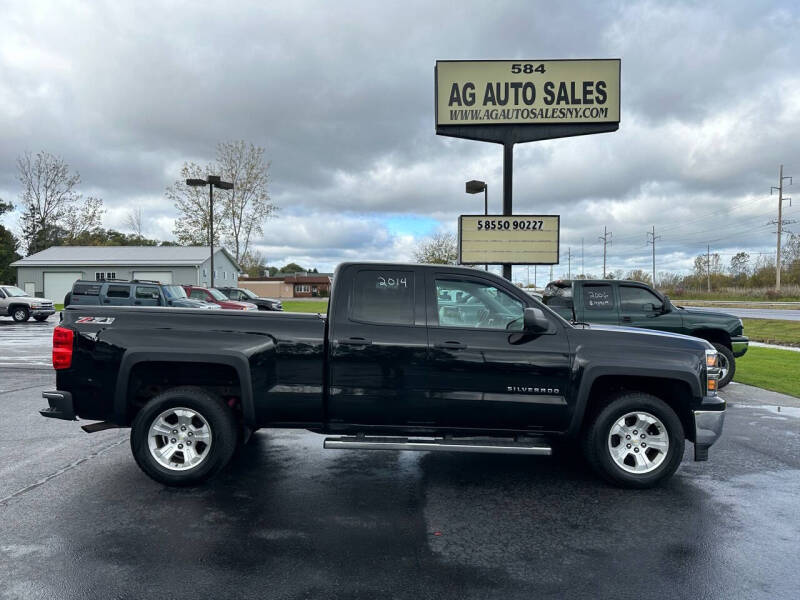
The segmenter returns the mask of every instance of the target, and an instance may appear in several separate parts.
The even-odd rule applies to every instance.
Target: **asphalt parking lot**
[[[170,489],[157,484],[141,473],[130,456],[126,429],[84,434],[77,424],[40,418],[41,391],[55,385],[49,364],[50,324],[0,325],[0,590],[0,598],[141,598],[145,597],[242,598],[630,598],[796,598],[800,582],[800,400],[733,383],[722,393],[731,403],[724,434],[707,463],[691,462],[691,444],[676,476],[660,489],[639,492],[614,489],[595,479],[580,461],[570,458],[322,450],[322,436],[298,431],[260,431],[220,477],[197,489]]]

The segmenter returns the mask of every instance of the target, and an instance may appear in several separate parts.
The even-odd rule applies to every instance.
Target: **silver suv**
[[[0,316],[11,316],[15,322],[26,322],[31,316],[38,321],[44,321],[51,315],[55,313],[53,302],[49,299],[37,298],[29,296],[26,292],[17,287],[8,285],[0,285]]]

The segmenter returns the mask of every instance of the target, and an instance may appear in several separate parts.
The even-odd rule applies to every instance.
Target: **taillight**
[[[53,367],[57,370],[70,368],[72,359],[74,334],[72,330],[62,327],[55,327],[53,335],[53,346],[52,359]]]

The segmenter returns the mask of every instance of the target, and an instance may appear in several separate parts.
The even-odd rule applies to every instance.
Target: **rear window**
[[[102,284],[81,283],[77,283],[73,286],[72,295],[83,296],[99,296],[101,287]]]
[[[414,285],[413,272],[406,271],[363,270],[358,272],[355,278],[350,314],[351,320],[380,324],[405,325],[414,325]]]
[[[549,283],[543,292],[543,301],[546,305],[554,307],[566,307],[571,308],[573,305],[572,297],[573,293],[571,284],[567,284]]]
[[[614,300],[611,285],[603,284],[591,284],[583,286],[583,304],[585,309],[590,310],[607,310],[614,308]]]
[[[130,286],[122,285],[109,285],[106,292],[106,296],[110,298],[130,298]]]

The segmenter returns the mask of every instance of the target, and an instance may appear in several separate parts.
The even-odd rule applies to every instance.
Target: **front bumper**
[[[701,405],[702,409],[693,411],[694,431],[695,461],[706,461],[708,457],[708,449],[721,437],[724,421],[726,404],[724,400],[718,396],[711,396],[704,398]]]
[[[52,308],[44,308],[42,309],[31,309],[30,313],[32,317],[44,316],[48,316],[55,314],[56,311]]]
[[[46,391],[42,393],[42,397],[48,400],[49,407],[45,409],[40,410],[40,414],[45,417],[66,420],[76,420],[75,412],[71,393],[62,391]]]
[[[745,336],[738,336],[731,338],[731,347],[734,357],[738,357],[742,356],[747,352],[749,345],[749,339]]]

